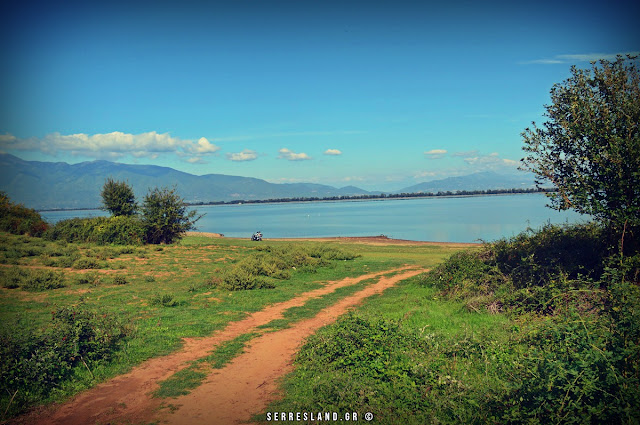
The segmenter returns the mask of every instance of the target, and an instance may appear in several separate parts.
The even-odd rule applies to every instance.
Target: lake
[[[228,237],[248,238],[256,231],[261,230],[265,238],[302,237],[361,236],[385,235],[392,238],[422,241],[463,242],[489,241],[514,235],[530,227],[537,228],[548,222],[557,224],[589,221],[587,217],[571,211],[559,212],[546,207],[547,200],[544,194],[529,194],[499,195],[466,197],[442,197],[382,200],[253,204],[203,206],[195,208],[201,213],[207,214],[197,223],[198,231],[221,233]],[[42,216],[48,221],[54,223],[60,220],[75,217],[104,216],[106,212],[95,210],[77,210],[73,211],[42,211]]]

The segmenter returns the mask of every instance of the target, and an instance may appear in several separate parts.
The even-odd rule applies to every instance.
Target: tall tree
[[[110,177],[106,179],[101,192],[104,208],[109,211],[110,211],[113,216],[130,216],[136,214],[137,210],[137,205],[132,187],[126,182],[116,181]]]
[[[571,76],[551,89],[551,105],[545,105],[547,119],[540,128],[534,123],[522,133],[526,155],[522,160],[522,168],[535,172],[538,185],[550,182],[558,191],[547,195],[551,198],[550,207],[560,210],[573,209],[580,213],[589,214],[612,230],[619,236],[631,232],[640,233],[640,80],[636,57],[619,57],[614,61],[601,60],[592,63],[590,69],[571,68]]]

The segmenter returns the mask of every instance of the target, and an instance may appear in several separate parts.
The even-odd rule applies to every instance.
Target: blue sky
[[[313,182],[339,186],[354,185],[367,189],[394,190],[424,181],[486,170],[513,173],[522,154],[520,133],[533,121],[541,121],[551,86],[568,77],[570,66],[589,67],[589,60],[640,51],[637,20],[640,8],[632,2],[441,2],[264,2],[243,0],[223,2],[147,2],[21,3],[1,6],[3,19],[0,124],[0,150],[30,160],[77,162],[97,159],[168,166],[195,174],[217,173],[255,177],[274,182]]]

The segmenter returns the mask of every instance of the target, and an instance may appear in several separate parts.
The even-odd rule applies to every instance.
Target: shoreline
[[[407,200],[431,198],[463,198],[491,196],[526,195],[531,194],[546,193],[542,190],[529,192],[523,191],[507,192],[514,189],[495,189],[496,193],[471,193],[475,191],[468,191],[468,193],[456,193],[440,195],[431,193],[425,194],[421,193],[397,195],[380,197],[363,197],[334,199],[328,198],[308,199],[285,198],[281,199],[251,200],[225,201],[197,202],[186,202],[187,207],[223,206],[273,204],[302,203],[364,202],[369,201],[380,201]],[[72,208],[46,208],[42,209],[34,208],[37,212],[56,212],[79,211],[99,211],[104,209],[100,207],[76,207]]]
[[[393,239],[383,235],[378,236],[342,237],[343,236],[333,237],[315,237],[285,238],[264,238],[262,242],[277,241],[289,241],[293,242],[302,241],[327,242],[336,242],[361,243],[375,245],[412,245],[450,247],[477,247],[482,245],[482,243],[450,242],[418,241],[400,239]],[[215,238],[223,238],[231,240],[249,240],[249,238],[226,237],[222,234],[209,232],[186,232],[186,236],[199,236]]]

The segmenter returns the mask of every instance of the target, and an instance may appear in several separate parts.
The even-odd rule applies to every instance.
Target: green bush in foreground
[[[444,297],[471,300],[478,296],[490,294],[489,299],[505,307],[516,321],[525,313],[527,323],[515,344],[527,347],[526,351],[512,359],[511,367],[504,367],[503,371],[513,384],[511,389],[502,393],[487,407],[501,423],[640,423],[640,291],[637,280],[640,255],[630,257],[608,256],[601,229],[594,225],[546,226],[538,232],[530,232],[485,246],[482,250],[457,254],[422,278],[422,284],[438,287]]]
[[[60,308],[52,312],[51,323],[41,332],[30,332],[18,325],[0,330],[0,380],[2,387],[0,397],[0,409],[10,415],[17,414],[34,402],[42,400],[66,382],[74,379],[76,367],[89,371],[98,363],[108,360],[129,332],[113,315],[93,311],[81,305]]]

